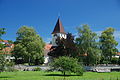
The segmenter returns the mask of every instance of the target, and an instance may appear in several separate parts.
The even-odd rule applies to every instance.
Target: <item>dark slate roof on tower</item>
[[[59,18],[58,18],[57,22],[53,31],[52,34],[58,33],[62,33],[66,34],[62,25],[62,23]]]

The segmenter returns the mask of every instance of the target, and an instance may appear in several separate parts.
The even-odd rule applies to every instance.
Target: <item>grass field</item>
[[[89,72],[85,72],[83,76],[77,76],[73,74],[70,75],[72,76],[66,76],[65,79],[64,78],[61,74],[60,72],[51,72],[37,71],[23,71],[19,72],[2,72],[0,75],[0,80],[116,80],[120,80],[120,72],[115,72],[107,73],[103,73]]]

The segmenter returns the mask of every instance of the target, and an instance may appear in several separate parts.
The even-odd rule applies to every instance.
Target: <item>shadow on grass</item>
[[[63,76],[61,77],[65,76],[62,74],[47,74],[43,76]],[[80,76],[78,75],[74,75],[70,74],[72,75],[68,74],[70,75],[64,75],[67,77],[72,76]]]
[[[0,80],[2,78],[12,78],[14,77],[6,76],[0,76]]]

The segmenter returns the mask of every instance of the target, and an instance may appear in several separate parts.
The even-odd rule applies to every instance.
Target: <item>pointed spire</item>
[[[52,34],[59,33],[61,33],[66,34],[62,25],[62,23],[59,18],[58,18],[57,22],[53,31]]]

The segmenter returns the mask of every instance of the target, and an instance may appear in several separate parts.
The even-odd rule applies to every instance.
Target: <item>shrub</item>
[[[120,58],[119,56],[118,64],[120,65]]]
[[[14,69],[13,65],[14,67],[14,62],[10,61],[6,61],[5,70],[6,71],[11,72],[16,71],[18,70]]]
[[[41,71],[41,68],[40,67],[36,67],[35,69],[34,67],[34,71]]]
[[[5,68],[6,63],[4,55],[0,54],[0,72],[2,72],[6,69]]]
[[[113,57],[111,61],[112,64],[118,64],[119,58],[117,58]]]

